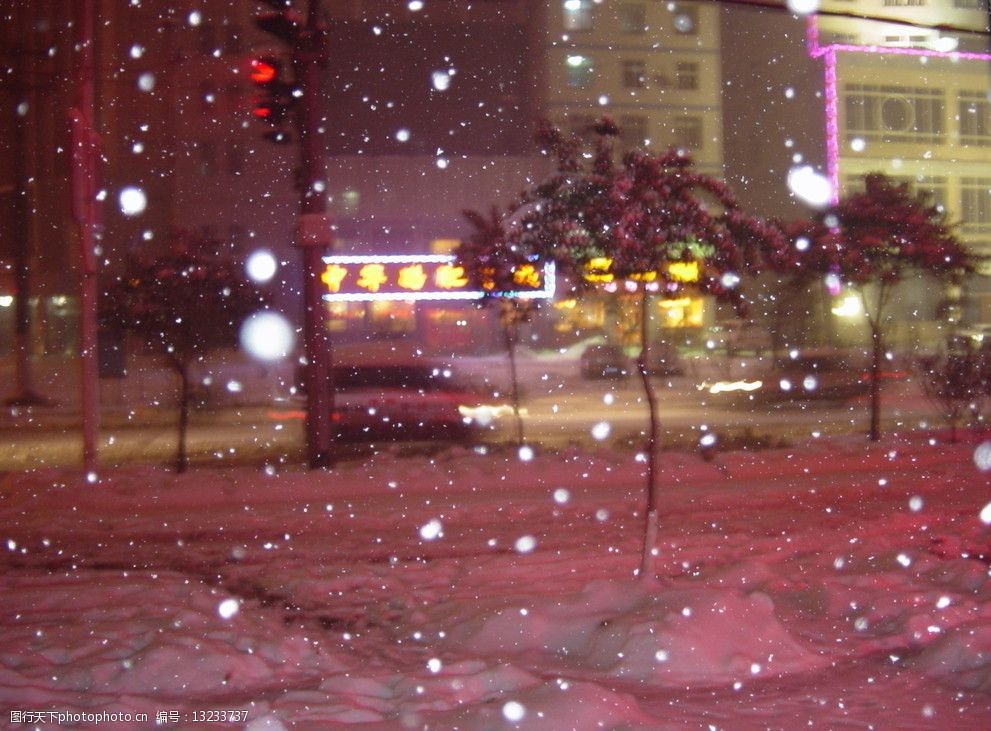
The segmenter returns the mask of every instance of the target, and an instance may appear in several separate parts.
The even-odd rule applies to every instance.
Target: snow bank
[[[991,693],[991,626],[984,624],[958,627],[931,643],[912,664],[927,676],[960,688]]]
[[[646,681],[656,685],[718,685],[759,676],[773,676],[808,671],[823,664],[823,660],[794,640],[775,617],[773,602],[766,594],[711,588],[672,589],[637,581],[594,581],[576,595],[518,600],[493,599],[472,607],[447,608],[439,605],[424,623],[408,629],[411,635],[441,637],[440,647],[453,654],[470,653],[578,672],[581,676]]]
[[[986,476],[977,472],[968,445],[889,442],[878,447],[826,442],[756,455],[720,454],[721,471],[689,454],[661,454],[662,495],[657,584],[630,579],[639,557],[644,464],[633,452],[540,454],[525,464],[509,453],[475,454],[467,450],[407,460],[388,454],[323,473],[198,469],[180,477],[154,468],[111,471],[91,485],[82,476],[50,471],[0,476],[0,607],[0,703],[17,708],[148,711],[228,707],[250,712],[237,731],[354,728],[364,731],[532,729],[781,728],[949,728],[985,731],[991,712],[991,589],[985,556],[991,534],[980,516],[988,502]],[[421,530],[434,520],[443,527],[435,535]],[[525,551],[516,547],[521,536],[534,539]]]
[[[255,692],[301,672],[338,671],[343,665],[296,633],[287,632],[280,617],[253,606],[250,611],[238,611],[225,620],[218,608],[231,597],[217,589],[174,573],[119,572],[119,579],[79,570],[68,581],[16,577],[3,581],[5,611],[11,612],[16,620],[5,627],[0,655],[0,703],[20,708],[59,705],[68,694],[84,707],[101,698],[127,696],[150,697],[180,697],[191,694]],[[103,586],[94,593],[92,580]],[[73,583],[87,589],[73,592]]]

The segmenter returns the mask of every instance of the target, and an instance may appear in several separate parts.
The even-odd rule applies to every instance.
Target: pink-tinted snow
[[[482,455],[458,448],[430,458],[383,455],[327,473],[203,469],[181,476],[150,468],[108,470],[95,484],[68,473],[6,474],[0,484],[3,572],[0,582],[0,706],[6,709],[148,713],[151,724],[100,724],[106,728],[149,728],[160,710],[181,713],[167,728],[202,728],[189,714],[204,709],[245,709],[248,720],[211,727],[261,729],[701,729],[894,728],[985,729],[991,727],[991,529],[979,517],[991,498],[989,475],[974,466],[975,443],[954,445],[916,437],[868,446],[859,438],[814,441],[788,450],[721,454],[711,463],[680,452],[661,455],[662,508],[655,579],[637,580],[643,459],[621,452],[540,454],[524,463],[510,450]]]

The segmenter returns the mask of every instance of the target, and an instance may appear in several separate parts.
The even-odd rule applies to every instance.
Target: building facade
[[[991,253],[991,56],[988,40],[988,8],[985,0],[930,0],[914,3],[894,3],[884,0],[857,3],[856,11],[866,18],[826,14],[808,22],[807,52],[822,63],[827,173],[837,197],[862,187],[864,174],[877,171],[931,194],[933,202],[945,211],[961,240],[979,257]],[[947,324],[991,321],[991,292],[985,266],[978,275],[968,280],[963,291],[944,291],[920,281],[905,287],[895,323],[896,336],[906,346],[915,339],[937,339]],[[849,2],[823,2],[824,11],[849,11]]]
[[[326,204],[334,222],[335,255],[448,253],[468,231],[462,210],[506,203],[547,169],[531,143],[538,118],[547,117],[569,130],[585,133],[591,120],[608,113],[621,125],[621,145],[688,148],[703,171],[721,176],[723,163],[719,12],[713,3],[641,1],[541,0],[397,2],[393,0],[323,1],[331,57],[323,73],[327,165]],[[297,320],[300,316],[301,256],[293,241],[298,209],[296,144],[275,145],[262,138],[267,128],[252,117],[255,91],[248,76],[251,58],[263,53],[289,62],[285,47],[255,26],[254,17],[269,7],[257,2],[205,3],[192,0],[96,0],[97,122],[101,144],[103,201],[102,272],[121,272],[130,256],[152,256],[168,247],[180,228],[212,241],[219,254],[245,259],[259,248],[272,252],[280,266],[270,287],[275,305]],[[1,28],[8,77],[29,88],[24,94],[5,84],[6,109],[16,108],[20,95],[30,97],[25,118],[3,117],[4,129],[29,136],[2,146],[4,162],[28,152],[27,167],[19,181],[12,165],[1,165],[0,197],[27,184],[31,215],[22,231],[6,217],[0,292],[0,347],[10,350],[12,339],[3,304],[9,300],[11,252],[24,244],[31,262],[36,354],[73,353],[76,340],[77,265],[75,227],[71,217],[68,117],[74,91],[73,5],[53,0],[26,3],[6,0]],[[332,325],[339,339],[426,334],[435,341],[471,348],[493,324],[470,304],[390,302],[332,303]],[[549,329],[565,338],[622,326],[622,305],[601,301],[554,311]],[[700,301],[658,314],[670,325],[698,327],[712,315]]]

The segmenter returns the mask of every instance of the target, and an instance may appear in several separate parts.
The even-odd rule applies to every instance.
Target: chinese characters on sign
[[[320,278],[327,290],[322,299],[329,301],[420,300],[480,299],[484,291],[471,289],[469,280],[463,267],[457,265],[452,255],[396,255],[392,256],[324,256],[325,268]],[[552,264],[525,264],[513,276],[516,287],[513,291],[497,293],[501,296],[527,298],[552,298],[554,290],[554,268]]]
[[[671,282],[692,284],[698,282],[701,276],[701,267],[699,261],[673,261],[667,264],[667,279]],[[612,260],[604,257],[590,259],[585,268],[584,279],[591,283],[612,283],[616,278],[612,271]],[[630,279],[634,281],[652,282],[658,280],[658,271],[648,271],[633,275]]]

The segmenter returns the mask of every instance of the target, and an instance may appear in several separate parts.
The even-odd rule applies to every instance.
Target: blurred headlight
[[[761,380],[753,381],[737,380],[739,381],[722,381],[716,382],[710,385],[706,384],[702,384],[702,389],[707,390],[711,394],[716,394],[724,392],[743,391],[749,392],[761,388],[763,384]]]
[[[462,405],[458,405],[459,414],[465,419],[479,424],[482,426],[487,426],[492,423],[495,419],[507,417],[513,415],[513,410],[511,406],[507,404],[485,404],[476,406]],[[520,413],[526,416],[526,410],[521,408]]]

